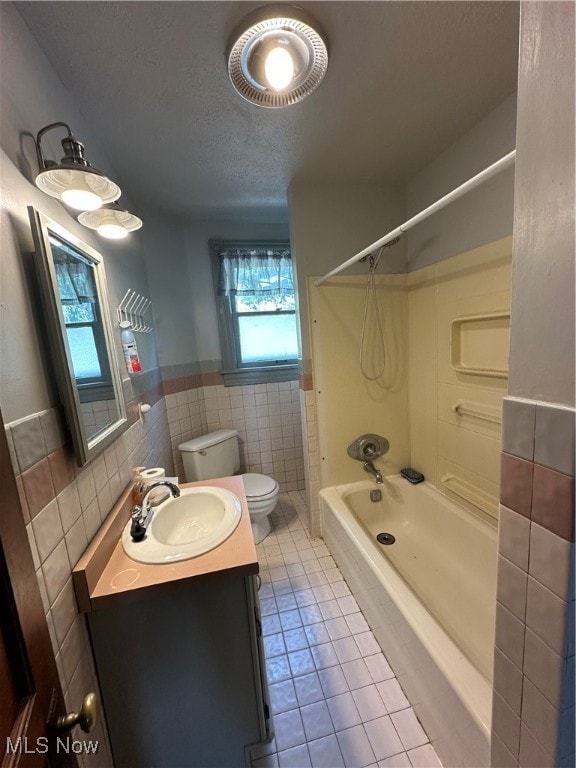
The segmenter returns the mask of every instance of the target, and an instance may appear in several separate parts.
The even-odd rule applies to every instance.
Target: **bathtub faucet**
[[[376,469],[372,461],[366,461],[362,464],[365,471],[373,475],[374,475],[377,484],[383,484],[383,478],[380,470]]]

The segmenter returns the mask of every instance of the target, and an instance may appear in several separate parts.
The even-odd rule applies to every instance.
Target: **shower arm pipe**
[[[514,163],[517,150],[513,150],[477,174],[393,230],[314,282],[317,286],[348,267],[399,237],[414,226],[451,203],[471,190],[477,187],[503,170]]]

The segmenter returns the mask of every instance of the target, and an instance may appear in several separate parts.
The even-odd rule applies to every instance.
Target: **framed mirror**
[[[50,343],[50,357],[54,364],[54,373],[79,465],[84,465],[112,443],[128,427],[125,404],[106,292],[106,282],[102,255],[32,207],[28,207],[35,247],[34,261],[39,280],[42,305]]]

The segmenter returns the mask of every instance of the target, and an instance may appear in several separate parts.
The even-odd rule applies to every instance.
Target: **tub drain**
[[[395,541],[395,536],[390,533],[380,533],[376,536],[378,543],[385,545],[392,545]]]

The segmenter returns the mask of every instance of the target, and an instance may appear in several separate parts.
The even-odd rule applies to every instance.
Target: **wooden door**
[[[0,751],[2,768],[17,768],[44,766],[78,766],[73,752],[67,753],[55,736],[47,732],[46,724],[50,716],[63,714],[63,699],[56,665],[38,585],[8,448],[3,421],[0,412]]]

